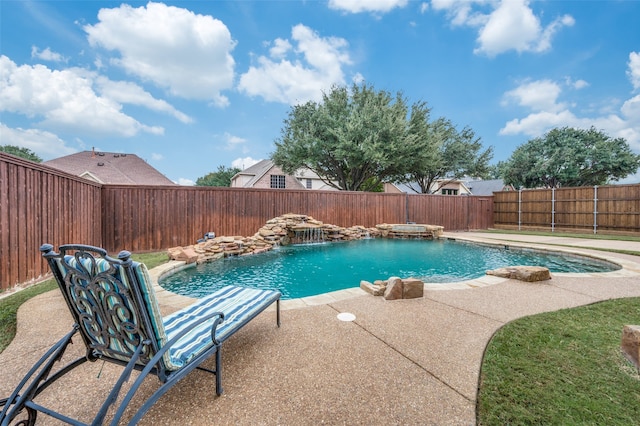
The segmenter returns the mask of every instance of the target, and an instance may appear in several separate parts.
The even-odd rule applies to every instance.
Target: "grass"
[[[640,242],[640,237],[635,236],[623,235],[584,234],[584,233],[557,232],[533,231],[502,230],[497,229],[490,230],[483,230],[477,232],[502,234],[525,235],[543,236],[554,237],[566,237],[580,239],[605,240]],[[639,256],[640,256],[640,252],[638,251],[603,248],[601,247],[596,250]],[[595,248],[586,246],[572,245],[572,247],[592,250]],[[554,244],[546,242],[547,245],[552,245],[567,246],[563,244]]]
[[[620,344],[623,325],[637,324],[640,319],[640,297],[601,302],[591,305],[521,318],[506,325],[495,334],[486,349],[481,371],[477,410],[479,425],[595,424],[618,425],[636,424],[640,418],[640,373],[621,355]]]
[[[505,230],[499,229],[493,229],[489,230],[483,230],[477,232],[522,235],[530,235],[556,237],[566,237],[586,239],[608,240],[627,241],[640,242],[640,237],[628,235],[610,235],[604,234],[582,233],[560,232],[530,231]]]
[[[54,279],[50,279],[15,293],[0,300],[0,353],[9,345],[15,336],[16,332],[17,309],[26,301],[35,296],[58,288]],[[169,260],[166,252],[157,252],[153,253],[135,254],[131,257],[136,261],[144,263],[151,269]]]

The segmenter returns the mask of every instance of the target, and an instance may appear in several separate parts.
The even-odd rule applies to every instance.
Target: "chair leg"
[[[25,406],[27,418],[19,421],[17,424],[27,426],[34,426],[36,422],[37,418],[37,410]],[[9,398],[5,398],[0,401],[0,407],[4,412],[4,407],[8,407]],[[14,416],[13,420],[22,412],[18,411]],[[0,417],[0,420],[2,420],[2,424],[5,424],[4,417]]]
[[[216,369],[215,373],[216,379],[216,393],[219,397],[223,392],[222,385],[222,374],[221,351],[221,345],[219,345],[216,352]]]
[[[61,359],[69,344],[72,344],[72,338],[79,329],[75,326],[73,330],[66,335],[47,351],[40,359],[30,370],[21,381],[13,392],[9,397],[0,401],[0,407],[2,407],[2,411],[0,411],[0,425],[7,425],[13,420],[26,408],[28,415],[28,419],[20,422],[19,424],[32,424],[36,422],[37,410],[32,407],[27,407],[35,397],[50,385],[67,372],[86,361],[86,357],[79,358],[65,366],[50,377],[49,376],[54,365]]]

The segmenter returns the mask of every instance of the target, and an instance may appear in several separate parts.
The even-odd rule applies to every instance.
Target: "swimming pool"
[[[431,240],[366,239],[341,243],[283,246],[268,252],[249,256],[231,257],[185,269],[161,279],[159,283],[163,288],[176,293],[193,297],[201,297],[229,284],[261,288],[278,288],[286,299],[304,297],[359,286],[361,280],[373,281],[396,276],[403,278],[414,277],[429,283],[449,283],[473,279],[485,275],[486,270],[515,265],[545,266],[552,272],[604,272],[619,269],[617,265],[604,261],[578,256],[494,246],[480,245],[447,240]]]

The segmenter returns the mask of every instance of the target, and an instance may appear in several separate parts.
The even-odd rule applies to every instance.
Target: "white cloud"
[[[395,8],[403,8],[408,2],[408,0],[329,0],[329,8],[346,12],[351,13],[373,12],[376,13],[386,13]]]
[[[473,26],[477,26],[481,25],[487,21],[488,17],[478,12],[474,12],[471,8],[475,5],[481,5],[489,3],[487,0],[471,0],[467,1],[453,0],[432,0],[431,3],[432,8],[437,11],[445,11],[453,26],[461,26],[466,25]]]
[[[585,88],[589,86],[589,84],[587,81],[580,79],[574,81],[574,80],[567,76],[566,80],[566,84],[569,86],[573,87],[574,89],[579,90]]]
[[[180,121],[184,123],[192,123],[193,119],[185,114],[177,110],[171,105],[164,100],[156,99],[152,95],[136,84],[131,82],[117,81],[112,81],[105,77],[98,77],[96,81],[98,89],[102,95],[117,102],[128,104],[143,106],[149,109],[169,114],[173,116]]]
[[[231,166],[231,167],[236,168],[240,168],[238,169],[243,170],[256,164],[260,161],[263,161],[260,159],[257,160],[250,157],[246,157],[244,158],[238,158],[232,161]]]
[[[293,48],[289,41],[285,39],[277,38],[274,42],[274,46],[270,50],[270,56],[275,59],[280,59],[285,57],[288,52]]]
[[[423,14],[427,11],[429,10],[429,4],[426,2],[422,2],[420,6],[420,13]]]
[[[323,90],[328,90],[333,84],[341,85],[345,83],[343,66],[352,64],[347,50],[348,44],[345,39],[334,37],[320,37],[316,32],[300,23],[293,27],[291,37],[295,48],[291,49],[293,58],[287,59],[277,55],[284,53],[283,49],[277,49],[274,57],[272,48],[271,57],[260,56],[257,60],[258,65],[250,67],[248,71],[242,75],[238,86],[239,90],[250,96],[260,96],[268,101],[292,104],[303,103],[310,100],[320,100]],[[285,40],[277,39],[277,45],[286,46]]]
[[[524,118],[520,119],[514,119],[506,123],[504,127],[500,130],[499,134],[504,135],[509,135],[524,134],[528,136],[535,137],[540,136],[549,130],[555,127],[584,127],[579,124],[579,120],[574,114],[567,110],[562,110],[557,112],[541,111],[530,114]]]
[[[41,51],[35,46],[32,46],[31,53],[31,57],[43,60],[55,62],[66,62],[66,60],[61,54],[51,51],[49,47],[48,47]]]
[[[70,68],[62,70],[52,70],[43,65],[25,65],[19,66],[4,55],[0,57],[0,111],[8,111],[24,115],[30,118],[43,117],[39,125],[47,128],[97,136],[106,136],[113,135],[131,137],[142,131],[154,134],[164,134],[163,127],[144,125],[122,111],[121,101],[126,101],[120,92],[120,97],[110,98],[109,94],[117,94],[117,84],[86,70],[78,68]],[[132,90],[143,100],[139,99],[135,103],[158,109],[162,102],[154,99],[140,89]],[[94,90],[94,86],[108,89],[101,96]],[[129,90],[137,86],[126,86]]]
[[[247,140],[243,138],[236,136],[233,135],[227,132],[225,132],[223,136],[228,148],[231,149],[243,144],[247,142]]]
[[[224,23],[210,16],[199,15],[185,9],[158,3],[149,2],[145,7],[134,8],[125,4],[113,9],[101,9],[98,15],[99,22],[94,25],[86,25],[84,29],[92,46],[101,46],[108,50],[118,52],[121,57],[111,59],[112,63],[123,68],[129,73],[166,89],[172,94],[188,99],[212,100],[217,106],[228,106],[228,99],[220,92],[232,88],[233,84],[235,62],[231,54],[236,44]]]
[[[162,154],[158,153],[152,153],[151,156],[151,160],[154,161],[161,161],[165,158],[164,157]]]
[[[573,17],[566,15],[557,18],[544,28],[540,20],[529,6],[529,0],[502,0],[498,2],[492,2],[484,0],[457,1],[453,0],[432,0],[431,4],[434,10],[445,11],[452,24],[456,26],[466,26],[478,28],[478,46],[473,52],[479,54],[485,54],[490,57],[512,50],[519,52],[543,52],[551,49],[551,41],[553,37],[562,27],[574,25],[575,21]],[[490,13],[483,13],[475,9],[488,5],[493,9]]]
[[[78,151],[68,146],[65,142],[53,133],[48,132],[36,129],[31,129],[11,128],[0,122],[0,133],[1,137],[0,144],[5,145],[12,145],[29,149],[35,153],[45,161],[51,159],[75,153]]]
[[[629,58],[627,74],[635,90],[640,90],[640,52],[632,52],[629,54]]]
[[[359,72],[355,74],[354,75],[352,78],[352,82],[356,84],[359,84],[365,81],[365,77]]]
[[[179,185],[188,186],[194,186],[195,184],[195,182],[193,180],[185,178],[179,178],[177,182],[175,182]]]
[[[614,138],[623,137],[635,151],[640,151],[640,94],[623,103],[618,112],[608,113],[602,112],[600,116],[586,117],[579,116],[567,106],[566,102],[559,102],[563,88],[561,84],[548,80],[541,80],[524,83],[518,87],[506,93],[503,98],[503,107],[514,103],[530,111],[524,118],[516,118],[508,121],[498,133],[502,135],[513,135],[522,134],[531,137],[538,137],[555,127],[570,127],[586,129],[593,127],[604,132]],[[565,80],[567,86],[575,88],[577,84],[570,80]],[[609,105],[601,110],[604,111],[610,110]]]
[[[551,111],[556,112],[566,107],[562,104],[557,103],[558,98],[562,90],[559,84],[548,80],[540,80],[527,82],[512,90],[505,93],[503,99],[503,106],[513,102],[520,106],[527,107],[535,111]]]

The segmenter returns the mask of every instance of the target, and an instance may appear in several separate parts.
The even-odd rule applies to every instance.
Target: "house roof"
[[[146,185],[172,185],[176,184],[135,154],[99,152],[95,151],[83,151],[41,163],[50,167],[97,182],[105,184]]]
[[[487,196],[491,195],[495,192],[504,191],[505,185],[502,179],[494,179],[492,180],[487,180],[467,181],[466,184],[469,189],[473,195]]]
[[[255,164],[245,169],[233,176],[232,180],[235,180],[236,177],[241,175],[252,176],[248,182],[243,185],[245,187],[251,187],[271,170],[276,166],[273,161],[266,159],[267,160],[262,160]],[[302,187],[302,185],[296,178],[296,182]]]
[[[406,183],[393,183],[389,184],[392,185],[401,192],[411,194],[422,194],[419,190],[419,186],[418,182],[410,182]],[[434,182],[434,184],[439,183],[446,182],[454,184],[459,184],[462,189],[471,192],[465,182],[460,180],[454,180],[442,179]]]
[[[243,175],[254,176],[243,186],[248,187],[253,187],[253,185],[267,173],[270,169],[274,167],[274,163],[270,160],[262,160],[257,163],[238,173],[237,175]]]

